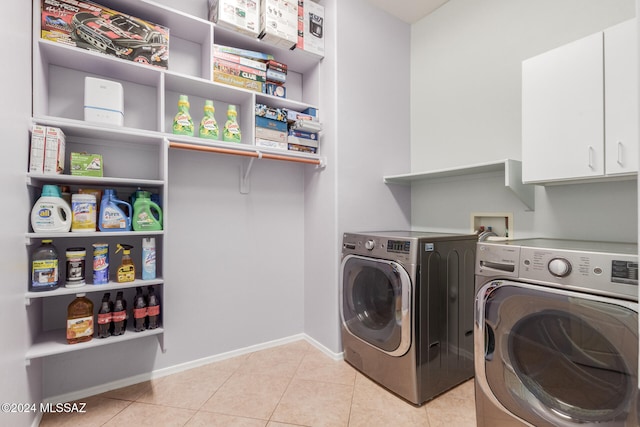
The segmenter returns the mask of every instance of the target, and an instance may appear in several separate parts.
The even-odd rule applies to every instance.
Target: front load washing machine
[[[474,329],[475,353],[476,417],[478,427],[503,427],[532,426],[539,427],[640,426],[638,411],[638,268],[637,245],[544,239],[528,239],[501,243],[479,242],[477,248],[475,320]]]
[[[341,300],[342,340],[345,360],[368,377],[413,404],[420,405],[473,376],[473,334],[474,266],[477,235],[460,235],[404,231],[344,233],[341,269]]]

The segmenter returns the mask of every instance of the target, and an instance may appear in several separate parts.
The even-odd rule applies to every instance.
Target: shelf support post
[[[240,169],[240,194],[248,194],[250,191],[250,175],[251,171],[255,158],[256,157],[252,157],[241,163]],[[258,159],[262,158],[262,153],[258,151]]]

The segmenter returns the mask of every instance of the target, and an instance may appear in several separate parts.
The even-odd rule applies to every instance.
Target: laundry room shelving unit
[[[522,184],[522,165],[520,161],[509,159],[499,161],[475,164],[467,166],[404,174],[384,176],[384,182],[387,184],[411,185],[413,182],[434,180],[443,178],[471,176],[479,174],[498,172],[504,173],[505,179],[505,187],[509,188],[519,200],[526,205],[529,210],[535,210],[535,198],[534,185]]]
[[[66,164],[71,152],[97,153],[103,156],[104,178],[70,176],[67,165],[64,175],[46,175],[27,173],[26,178],[30,201],[35,203],[44,184],[67,185],[73,192],[80,188],[115,189],[122,200],[139,187],[159,194],[162,201],[164,230],[169,228],[168,183],[168,154],[170,149],[186,149],[210,152],[214,155],[239,155],[247,158],[240,171],[240,191],[248,193],[251,167],[255,159],[284,160],[323,167],[326,159],[321,155],[255,147],[255,104],[262,103],[273,107],[300,110],[310,107],[319,108],[314,103],[318,96],[320,57],[303,51],[283,50],[218,26],[208,21],[148,0],[101,0],[100,5],[170,28],[169,69],[163,69],[47,40],[41,39],[41,0],[33,0],[33,124],[60,127],[66,135]],[[110,263],[116,267],[120,262],[119,255],[113,255],[116,243],[133,244],[132,257],[138,266],[142,237],[156,237],[157,279],[150,281],[137,280],[129,283],[90,284],[76,289],[61,288],[53,291],[25,293],[25,303],[31,331],[31,345],[25,357],[28,364],[33,359],[156,335],[164,352],[164,328],[138,333],[128,330],[124,335],[72,345],[67,345],[64,330],[67,305],[78,292],[93,298],[95,311],[103,293],[122,290],[129,304],[136,286],[155,286],[163,306],[172,302],[164,300],[163,255],[165,232],[70,233],[44,234],[27,229],[26,238],[27,257],[31,260],[31,253],[43,238],[52,238],[63,261],[66,248],[84,245],[87,251],[86,263],[91,263],[92,243],[107,242],[110,246]],[[279,61],[288,64],[287,88],[289,99],[279,98],[213,82],[213,42],[219,44],[271,53]],[[180,94],[189,96],[191,116],[198,122],[206,99],[214,100],[217,123],[224,123],[228,104],[237,105],[243,143],[236,144],[171,134],[172,124]],[[95,77],[119,82],[124,88],[125,124],[121,127],[84,122],[84,77]],[[88,265],[84,273],[89,282],[92,270]],[[60,281],[63,287],[64,273],[63,269]],[[25,277],[25,291],[29,279]]]

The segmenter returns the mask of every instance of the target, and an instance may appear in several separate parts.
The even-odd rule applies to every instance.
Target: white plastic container
[[[31,212],[31,224],[34,232],[67,232],[70,230],[72,221],[72,213],[69,204],[61,197],[61,193],[59,187],[55,185],[44,185],[41,196],[34,205]]]
[[[72,221],[71,232],[90,232],[96,230],[96,208],[97,204],[95,195],[91,194],[72,194]]]
[[[142,243],[142,280],[152,280],[156,278],[156,257],[155,238],[151,237],[143,238]]]

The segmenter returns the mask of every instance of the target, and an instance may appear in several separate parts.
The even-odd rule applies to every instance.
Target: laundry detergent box
[[[71,175],[78,176],[86,176],[103,177],[103,162],[101,154],[93,154],[72,152],[70,156],[70,169]]]
[[[243,34],[256,38],[260,35],[260,0],[208,0],[208,17],[209,21]]]
[[[132,16],[105,7],[89,1],[67,0],[41,0],[41,38],[106,54],[143,64],[157,66],[161,68],[168,68],[169,48],[169,28]]]

